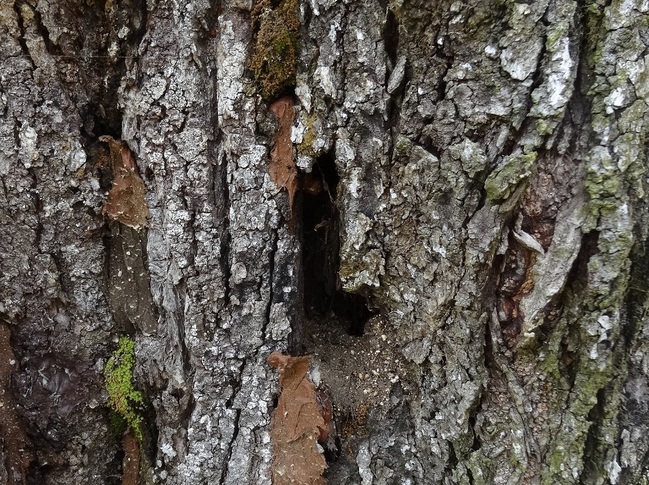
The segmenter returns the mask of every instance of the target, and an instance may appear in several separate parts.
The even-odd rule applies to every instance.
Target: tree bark
[[[84,0],[1,0],[0,5],[0,348],[0,438],[3,446],[0,479],[8,483],[132,483],[139,466],[138,483],[213,484],[272,483],[271,417],[280,390],[278,373],[265,361],[273,351],[311,356],[311,378],[332,406],[335,431],[324,445],[329,484],[649,484],[648,255],[647,146],[649,127],[649,4],[639,1],[554,1],[299,0]],[[134,392],[127,401],[142,423],[142,438],[134,422],[116,412],[115,397],[105,385],[105,367],[127,369],[127,354],[117,352],[124,335],[135,341]],[[115,149],[102,135],[124,141],[138,168],[115,166]],[[127,212],[141,205],[141,178],[149,217],[144,228]],[[269,107],[280,98],[294,109],[294,120]],[[125,200],[106,202],[118,180]],[[132,429],[114,426],[116,416]]]

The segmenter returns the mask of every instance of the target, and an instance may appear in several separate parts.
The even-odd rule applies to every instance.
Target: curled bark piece
[[[116,140],[109,135],[99,136],[99,140],[108,144],[110,151],[111,166],[113,173],[113,185],[108,195],[108,199],[102,209],[103,214],[113,220],[118,221],[127,226],[138,229],[146,226],[149,212],[145,199],[146,190],[143,182],[138,173],[133,155],[125,142],[120,140]]]
[[[274,485],[323,485],[327,482],[322,476],[326,468],[326,460],[317,441],[329,431],[323,415],[323,410],[319,402],[315,386],[308,376],[310,357],[292,357],[274,351],[268,358],[268,363],[279,370],[281,393],[271,423],[271,438],[273,445],[273,459],[272,472]]]

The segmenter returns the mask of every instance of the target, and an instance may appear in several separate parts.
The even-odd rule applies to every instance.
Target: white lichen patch
[[[23,122],[18,135],[20,146],[20,152],[21,154],[20,158],[25,167],[28,168],[32,167],[32,162],[38,159],[39,153],[37,145],[38,137],[36,130],[25,122]]]
[[[525,39],[521,37],[515,37],[508,40],[506,47],[500,52],[500,62],[501,66],[513,79],[521,81],[525,80],[535,71],[543,45],[540,39],[536,37]]]

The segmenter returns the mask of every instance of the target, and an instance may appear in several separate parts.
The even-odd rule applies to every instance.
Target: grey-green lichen
[[[472,481],[473,485],[488,485],[493,483],[493,474],[490,468],[493,462],[493,459],[484,455],[480,449],[470,454],[466,460],[466,464],[471,473]]]
[[[488,176],[485,182],[485,187],[488,199],[493,202],[507,199],[514,191],[519,183],[530,176],[538,153],[534,151],[529,153],[510,156]]]
[[[256,25],[257,31],[249,66],[263,98],[270,101],[295,85],[300,37],[300,25],[298,5],[297,0],[283,0],[273,9],[270,0],[260,0],[255,3],[252,13],[253,21]]]
[[[304,135],[303,136],[302,142],[297,145],[298,154],[306,157],[315,158],[318,154],[318,150],[313,146],[317,139],[316,121],[319,119],[317,113],[314,113],[306,119]]]

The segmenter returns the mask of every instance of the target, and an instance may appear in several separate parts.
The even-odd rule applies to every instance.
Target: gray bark
[[[277,124],[249,59],[259,39],[260,14],[251,0],[154,0],[88,1],[0,0],[0,318],[2,351],[0,417],[3,463],[0,478],[8,483],[122,483],[122,440],[111,429],[103,371],[122,334],[136,340],[135,383],[146,399],[140,482],[270,484],[272,458],[269,428],[279,381],[266,359],[272,351],[313,355],[314,378],[333,403],[338,439],[327,455],[330,484],[648,484],[649,389],[647,303],[647,134],[649,130],[649,5],[639,0],[605,2],[557,0],[470,2],[301,0],[298,15],[301,26],[296,82],[271,96],[294,95],[297,114],[292,136],[302,184],[293,204],[267,173]],[[131,228],[102,215],[111,178],[101,134],[124,140],[135,155],[151,216],[147,228]],[[308,176],[318,181],[319,195],[307,191]]]

